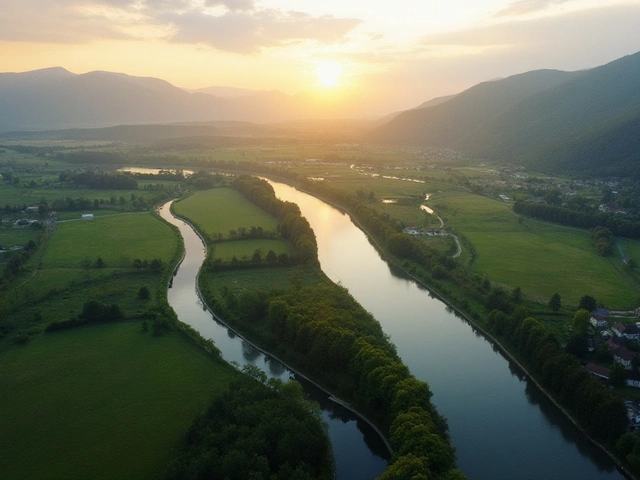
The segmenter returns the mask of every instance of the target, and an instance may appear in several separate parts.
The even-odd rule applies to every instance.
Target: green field
[[[13,246],[24,246],[31,240],[35,240],[42,234],[42,230],[30,227],[24,228],[17,228],[9,227],[7,228],[0,228],[0,246],[7,249]]]
[[[638,286],[628,281],[619,274],[618,260],[614,257],[606,258],[598,256],[589,238],[588,231],[545,223],[526,218],[521,223],[508,204],[484,197],[463,192],[449,192],[435,196],[431,203],[449,227],[461,232],[477,251],[477,257],[472,265],[474,269],[486,274],[494,281],[514,287],[520,286],[525,294],[536,300],[546,303],[553,293],[559,293],[566,305],[577,305],[583,295],[592,295],[600,302],[611,308],[632,306],[638,297]]]
[[[277,220],[247,200],[238,192],[229,188],[219,188],[198,192],[187,198],[173,204],[173,211],[179,216],[190,219],[201,231],[211,238],[219,234],[228,239],[230,230],[236,230],[240,228],[261,227],[266,231],[276,231]]]
[[[81,312],[84,302],[95,300],[105,304],[118,304],[126,317],[142,315],[156,303],[167,274],[147,268],[138,270],[132,267],[132,259],[151,260],[158,257],[166,265],[174,261],[178,250],[178,237],[171,227],[149,213],[139,213],[100,218],[91,221],[79,221],[59,223],[49,239],[32,258],[25,267],[25,271],[6,295],[13,305],[8,320],[13,327],[11,333],[0,341],[0,352],[11,348],[11,338],[19,332],[27,333],[32,338],[38,337],[49,322],[65,320]],[[145,286],[150,293],[150,298],[146,300],[138,299],[138,290]],[[105,268],[97,268],[95,264],[98,257],[103,259]],[[84,269],[81,262],[87,258],[92,265]]]
[[[256,250],[260,251],[263,260],[265,260],[267,254],[271,249],[277,254],[285,253],[290,256],[292,252],[291,248],[285,241],[274,239],[249,239],[233,241],[222,242],[211,245],[212,255],[213,259],[221,258],[224,261],[230,261],[234,255],[238,260],[246,260],[250,259]]]
[[[205,278],[208,285],[215,291],[225,287],[236,293],[253,290],[268,290],[274,288],[285,288],[290,286],[293,281],[302,283],[306,285],[313,285],[326,280],[317,270],[304,266],[292,266],[264,269],[246,269],[227,271],[223,271],[212,273],[207,273]]]
[[[70,268],[79,267],[83,259],[87,258],[94,261],[100,256],[107,267],[130,267],[134,259],[149,260],[158,258],[165,262],[171,261],[177,246],[170,240],[176,236],[169,226],[147,213],[134,213],[103,217],[98,217],[93,220],[82,220],[58,223],[46,250],[43,260],[43,268]]]
[[[213,395],[224,390],[237,372],[216,361],[175,333],[159,337],[141,331],[139,322],[77,328],[62,333],[47,334],[24,347],[14,348],[0,355],[0,387],[2,402],[0,414],[0,479],[111,479],[118,478],[157,479],[177,453],[180,435],[188,428],[198,412],[207,406]]]

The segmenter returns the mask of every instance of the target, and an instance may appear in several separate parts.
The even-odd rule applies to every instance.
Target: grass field
[[[197,413],[207,406],[212,396],[224,390],[237,372],[215,361],[175,333],[159,337],[141,332],[140,323],[129,322],[80,328],[55,334],[47,334],[26,346],[14,348],[0,356],[0,387],[2,402],[0,414],[0,479],[157,479],[177,453],[180,436],[190,425]]]
[[[198,192],[187,198],[173,204],[173,211],[178,215],[189,219],[195,224],[206,234],[211,237],[221,234],[227,239],[231,230],[236,230],[241,227],[248,229],[252,226],[261,227],[266,231],[275,231],[278,221],[272,216],[263,211],[243,197],[239,192],[229,188],[219,188]]]
[[[212,258],[216,259],[220,258],[224,261],[230,261],[234,255],[239,260],[250,259],[256,250],[260,250],[263,261],[270,249],[277,254],[284,253],[291,255],[292,251],[291,247],[284,241],[275,239],[248,239],[246,240],[241,240],[217,243],[210,246],[212,250]]]
[[[460,232],[473,244],[478,253],[473,268],[488,275],[493,280],[513,287],[520,286],[525,294],[544,303],[556,292],[560,294],[565,304],[577,305],[581,296],[591,295],[609,307],[631,307],[638,298],[638,287],[621,277],[615,264],[618,260],[598,256],[592,246],[586,230],[571,228],[540,222],[526,218],[522,224],[510,209],[510,205],[484,197],[462,192],[452,191],[435,196],[432,201],[434,208],[445,220],[446,224]]]
[[[35,229],[30,227],[24,228],[16,228],[11,227],[7,228],[0,228],[0,246],[7,249],[13,246],[24,246],[31,240],[36,240],[43,232],[39,229]],[[0,256],[0,262],[2,259]]]
[[[283,267],[263,269],[257,269],[224,271],[212,273],[207,273],[205,277],[208,285],[215,291],[224,287],[228,288],[235,293],[252,290],[268,290],[272,288],[284,288],[290,286],[291,282],[301,282],[306,285],[313,285],[323,281],[323,278],[317,270],[304,266],[294,266],[290,267]]]
[[[79,267],[83,259],[87,258],[94,262],[100,256],[107,267],[130,267],[133,260],[137,258],[150,261],[156,257],[167,263],[175,254],[176,244],[170,240],[176,236],[169,226],[147,213],[135,213],[96,218],[90,221],[82,220],[58,223],[50,241],[42,262],[44,268],[72,268]]]

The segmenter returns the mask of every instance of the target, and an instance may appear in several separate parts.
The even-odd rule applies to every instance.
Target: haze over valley
[[[546,479],[619,480],[640,478],[640,29],[640,0],[487,0],[367,2],[288,0],[25,0],[0,3],[0,310],[0,478],[307,480],[443,480]]]

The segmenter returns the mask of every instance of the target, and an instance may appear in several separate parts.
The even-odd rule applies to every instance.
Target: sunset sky
[[[274,89],[291,94],[303,91],[314,91],[344,99],[360,114],[383,113],[409,108],[437,96],[456,93],[478,82],[540,68],[571,70],[593,67],[640,50],[640,0],[322,0],[0,0],[0,72],[20,72],[59,65],[77,74],[99,69],[162,78],[181,88],[199,88],[215,85],[264,90]]]

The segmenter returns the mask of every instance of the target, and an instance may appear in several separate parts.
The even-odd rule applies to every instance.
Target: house
[[[593,363],[587,363],[585,367],[586,370],[593,375],[599,378],[607,380],[609,379],[611,373],[611,369],[604,367],[598,365]]]
[[[615,322],[612,328],[613,333],[619,337],[623,337],[627,339],[634,340],[638,340],[640,337],[640,328],[635,325],[625,325],[619,322]]]
[[[26,214],[27,213],[38,213],[39,209],[39,207],[37,206],[30,206],[25,209]]]
[[[613,354],[614,361],[623,365],[627,369],[631,369],[634,360],[636,356],[636,354],[625,347],[619,347]]]
[[[637,327],[639,326],[633,325],[625,325],[624,331],[623,332],[623,336],[628,339],[633,340],[638,340],[640,337],[640,328]]]
[[[614,336],[613,336],[608,339],[606,343],[610,352],[613,353],[619,348],[625,346],[625,342],[623,338]]]
[[[640,388],[640,372],[633,370],[629,373],[627,380],[626,378],[626,384],[631,387]]]
[[[622,338],[623,334],[625,327],[622,323],[618,322],[615,322],[612,328],[612,332],[617,336]]]
[[[590,318],[590,322],[594,327],[599,328],[606,328],[610,325],[609,324],[608,318],[602,316],[596,315],[592,315]]]
[[[628,401],[624,403],[627,408],[627,415],[631,424],[637,425],[640,424],[640,405],[637,400],[632,401]]]
[[[609,325],[609,319],[610,315],[607,309],[600,307],[590,313],[590,322],[594,327],[601,328],[607,328]]]

